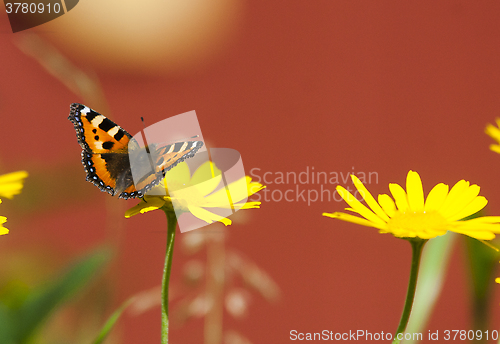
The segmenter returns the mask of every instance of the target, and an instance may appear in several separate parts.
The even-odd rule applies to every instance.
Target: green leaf
[[[499,258],[498,252],[475,239],[467,237],[466,240],[469,264],[471,287],[471,294],[473,313],[473,330],[487,330],[489,324],[490,308],[492,296],[492,289],[495,285],[495,271],[497,267]]]
[[[15,344],[13,337],[13,332],[12,330],[14,327],[13,321],[9,315],[9,309],[4,305],[0,303],[0,343],[5,344]]]
[[[134,298],[131,298],[126,301],[112,314],[103,327],[101,331],[96,339],[93,343],[94,344],[102,344],[105,339],[111,331],[115,324],[118,320],[122,314],[125,309],[132,303],[133,299]]]
[[[68,300],[79,292],[95,278],[111,257],[110,251],[106,249],[99,249],[73,263],[58,277],[44,285],[34,290],[26,299],[22,306],[17,310],[10,312],[10,323],[15,327],[10,331],[14,332],[12,336],[15,343],[26,343],[40,326],[52,313],[56,309],[64,302]],[[2,315],[0,311],[0,320]]]
[[[499,254],[496,250],[473,238],[465,237],[466,241],[470,274],[471,288],[471,296],[473,312],[473,330],[488,330],[490,312],[492,287],[496,285],[494,281],[495,279],[495,271],[498,264]],[[469,219],[485,215],[485,209],[465,219]]]

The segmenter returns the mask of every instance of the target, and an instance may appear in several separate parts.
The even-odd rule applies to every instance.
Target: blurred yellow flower
[[[0,235],[4,235],[9,233],[9,230],[7,228],[3,227],[3,225],[7,220],[7,218],[3,216],[0,216]],[[2,202],[0,199],[0,203]]]
[[[497,126],[491,125],[493,124],[488,124],[485,129],[486,134],[493,138],[498,143],[496,144],[492,144],[490,145],[490,149],[495,152],[500,154],[500,118],[497,118],[496,121]]]
[[[0,197],[3,197],[11,199],[16,195],[20,193],[23,187],[24,180],[29,174],[25,171],[16,171],[18,172],[7,173],[9,174],[0,175]],[[9,230],[2,225],[7,221],[7,218],[3,216],[0,216],[0,235],[4,235],[9,233]],[[0,198],[0,204],[2,201]]]
[[[24,180],[29,174],[25,171],[18,171],[11,173],[0,175],[0,197],[4,197],[7,198],[12,199],[14,195],[16,195],[20,193],[23,187]]]
[[[465,221],[461,220],[477,212],[486,206],[487,202],[486,197],[478,196],[480,187],[463,180],[457,182],[450,191],[448,185],[441,183],[435,186],[429,193],[425,202],[422,184],[419,174],[413,171],[409,171],[407,176],[406,191],[398,184],[389,184],[389,188],[394,200],[387,194],[378,195],[378,203],[355,175],[351,175],[354,184],[366,202],[369,208],[357,200],[351,193],[341,186],[337,186],[337,191],[350,207],[345,209],[363,216],[363,218],[340,212],[322,214],[326,216],[366,226],[378,228],[380,233],[390,233],[399,238],[417,238],[428,239],[443,235],[448,231],[459,233],[481,240],[490,240],[495,238],[495,233],[500,233],[500,216],[484,216]]]
[[[197,169],[191,179],[189,168],[186,163],[179,164],[173,169],[167,173],[163,183],[158,187],[166,189],[167,196],[154,196],[146,195],[139,204],[126,211],[125,217],[128,218],[137,214],[159,209],[165,205],[170,208],[175,208],[177,211],[188,212],[200,219],[210,224],[216,221],[223,222],[226,226],[232,224],[231,220],[214,213],[208,210],[210,208],[242,209],[259,208],[262,202],[244,202],[248,196],[252,195],[265,187],[261,184],[257,182],[251,182],[251,178],[247,176],[228,185],[231,202],[228,202],[228,190],[221,188],[214,192],[222,180],[221,171],[210,162],[206,162]]]

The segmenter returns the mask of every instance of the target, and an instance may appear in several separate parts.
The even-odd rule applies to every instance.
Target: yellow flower
[[[11,199],[16,195],[20,193],[23,186],[24,179],[29,175],[26,171],[16,171],[18,172],[7,173],[9,174],[0,175],[0,197],[5,197]],[[7,221],[7,218],[3,216],[0,216],[0,235],[4,235],[9,233],[9,230],[2,225]],[[0,198],[0,204],[2,201]]]
[[[330,217],[366,226],[378,228],[380,233],[392,233],[395,237],[404,238],[417,238],[428,239],[443,235],[448,231],[459,233],[481,240],[490,240],[494,238],[496,233],[500,233],[500,216],[486,216],[464,221],[459,221],[483,209],[487,203],[486,197],[478,196],[480,187],[464,180],[458,181],[450,191],[448,186],[442,183],[438,184],[430,191],[425,202],[421,179],[417,172],[409,171],[407,176],[406,191],[398,184],[389,184],[390,191],[395,201],[387,194],[378,195],[378,203],[355,175],[351,175],[354,184],[366,202],[369,208],[357,200],[351,193],[341,186],[337,186],[337,191],[351,207],[345,209],[361,215],[365,218],[339,212],[331,213],[323,213],[324,216]]]
[[[14,195],[16,195],[20,193],[23,187],[24,180],[29,174],[25,171],[16,171],[18,172],[7,173],[9,174],[0,175],[0,197],[4,197],[7,198],[12,199]]]
[[[486,134],[493,138],[493,139],[497,141],[497,144],[492,144],[490,145],[490,149],[495,152],[500,154],[500,118],[497,118],[496,121],[497,126],[491,125],[493,124],[488,124],[485,129]]]
[[[3,216],[0,216],[0,235],[4,235],[9,233],[9,230],[7,228],[3,227],[3,222],[4,224],[7,220],[7,218]],[[2,203],[1,199],[0,198],[0,203]]]
[[[165,205],[178,211],[188,212],[200,219],[210,224],[216,221],[223,222],[226,226],[231,224],[231,220],[207,210],[209,208],[242,209],[259,208],[261,202],[245,202],[247,197],[252,195],[265,187],[261,184],[256,182],[251,182],[251,178],[247,176],[228,185],[228,190],[221,188],[215,191],[222,180],[221,171],[216,168],[214,164],[207,162],[200,166],[190,179],[190,173],[188,165],[184,163],[179,164],[173,169],[167,173],[164,182],[158,187],[166,189],[167,196],[158,196],[146,195],[140,203],[127,211],[124,216],[128,218],[134,215],[158,209]]]

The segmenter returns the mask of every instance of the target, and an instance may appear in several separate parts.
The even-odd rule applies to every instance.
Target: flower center
[[[412,212],[400,213],[392,218],[387,224],[389,232],[395,233],[400,233],[404,236],[419,236],[419,233],[433,233],[436,235],[441,235],[446,233],[447,221],[440,213],[435,211],[425,212]],[[403,235],[405,231],[406,235]],[[407,235],[412,234],[414,235]]]

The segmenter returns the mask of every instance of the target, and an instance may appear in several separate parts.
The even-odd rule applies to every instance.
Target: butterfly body
[[[77,134],[77,138],[82,150],[82,163],[85,169],[87,181],[91,182],[101,190],[125,199],[143,197],[145,193],[160,182],[166,172],[185,159],[193,156],[203,145],[203,141],[196,141],[178,142],[164,145],[154,144],[141,148],[128,132],[104,116],[82,104],[73,103],[71,107],[70,114],[68,118],[73,124]],[[134,184],[134,175],[141,177]],[[134,172],[132,174],[131,159],[134,163]]]

